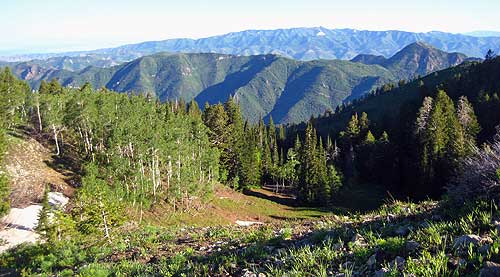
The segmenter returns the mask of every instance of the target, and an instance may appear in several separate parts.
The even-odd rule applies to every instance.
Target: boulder
[[[396,266],[399,271],[403,270],[405,266],[405,259],[402,257],[398,256],[391,262],[391,266]]]
[[[412,253],[418,250],[421,246],[418,242],[414,241],[407,241],[405,245],[405,248],[408,253]]]
[[[491,277],[500,276],[500,264],[495,263],[487,261],[484,266],[481,270],[479,276],[482,277]]]
[[[408,235],[409,231],[410,233],[410,228],[407,226],[402,226],[398,227],[395,231],[395,234],[399,236],[404,236]]]
[[[481,241],[481,237],[476,235],[465,235],[463,236],[462,236],[455,238],[453,246],[453,248],[457,249],[460,248],[468,248],[471,243],[475,246],[477,246],[479,245]]]
[[[367,262],[368,269],[369,268],[373,268],[376,264],[377,263],[376,254],[372,254],[374,255],[370,256]]]
[[[58,192],[49,192],[48,195],[48,201],[51,206],[56,208],[58,209],[62,209],[66,206],[69,201],[69,198],[63,195],[62,193]]]

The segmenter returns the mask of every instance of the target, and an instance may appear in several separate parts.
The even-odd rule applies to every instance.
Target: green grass
[[[234,225],[236,220],[253,221],[268,223],[284,222],[311,219],[315,219],[331,215],[335,213],[343,212],[339,209],[332,209],[308,207],[293,207],[277,203],[270,200],[249,195],[245,195],[231,190],[221,185],[217,185],[214,194],[210,196],[207,202],[202,204],[198,211],[193,210],[186,212],[168,212],[166,208],[157,208],[157,211],[150,213],[146,215],[145,221],[149,223],[164,226],[176,226],[180,227],[189,226],[213,226],[226,225],[230,224]]]

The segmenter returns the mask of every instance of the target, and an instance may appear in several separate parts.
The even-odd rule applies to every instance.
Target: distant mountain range
[[[351,61],[332,60],[299,61],[275,55],[240,56],[221,54],[179,54],[161,53],[139,58],[130,62],[107,68],[91,67],[75,72],[44,67],[30,62],[11,64],[14,73],[37,88],[42,80],[49,80],[56,78],[65,86],[81,87],[85,82],[89,82],[95,87],[102,87],[121,92],[132,92],[153,93],[161,100],[182,98],[188,101],[195,99],[199,104],[223,102],[231,95],[235,96],[241,104],[243,114],[254,123],[261,116],[267,119],[272,116],[276,122],[283,123],[298,122],[309,119],[310,115],[317,115],[327,110],[333,110],[342,103],[362,96],[379,86],[386,83],[421,75],[462,63],[469,59],[462,53],[447,53],[423,43],[414,43],[406,47],[389,59],[368,55],[359,55]]]
[[[474,31],[472,32],[464,33],[464,35],[480,37],[500,37],[500,32],[496,31]]]
[[[218,53],[236,55],[248,55],[275,54],[290,58],[301,60],[330,59],[351,59],[360,54],[380,55],[389,58],[408,44],[421,41],[447,52],[459,52],[471,57],[483,57],[489,48],[500,53],[500,37],[481,37],[439,32],[416,33],[400,31],[363,31],[351,29],[329,29],[321,27],[314,28],[301,28],[270,30],[250,30],[205,38],[199,39],[173,39],[132,44],[119,47],[89,51],[48,54],[39,54],[8,57],[2,59],[9,61],[23,61],[35,59],[44,59],[63,56],[78,57],[89,55],[115,63],[120,63],[160,52],[183,53]],[[63,69],[61,66],[55,69]]]

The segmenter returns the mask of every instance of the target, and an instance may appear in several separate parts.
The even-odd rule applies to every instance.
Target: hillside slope
[[[376,133],[386,130],[391,130],[398,134],[408,130],[400,130],[399,124],[404,120],[414,118],[425,96],[433,95],[437,88],[444,89],[451,98],[456,101],[461,96],[467,96],[473,105],[475,112],[482,127],[482,131],[479,135],[479,141],[491,138],[495,133],[495,128],[500,120],[500,113],[496,107],[499,98],[497,93],[500,89],[500,77],[499,73],[500,65],[500,57],[492,60],[481,63],[476,62],[466,63],[433,73],[405,84],[400,87],[395,87],[387,91],[379,91],[377,95],[371,95],[338,113],[330,116],[317,118],[315,124],[321,134],[337,134],[344,128],[353,114],[367,112]],[[305,128],[304,123],[290,128],[296,130]]]

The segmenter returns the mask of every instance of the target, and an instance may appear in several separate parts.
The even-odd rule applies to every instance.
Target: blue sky
[[[410,1],[380,0],[256,0],[211,0],[207,1],[193,0],[141,0],[137,1],[123,0],[2,0],[0,4],[0,54],[12,53],[81,50],[115,46],[127,43],[183,37],[197,38],[249,29],[266,29],[321,26],[332,28],[351,28],[373,30],[384,30],[393,29],[422,32],[436,30],[450,32],[466,32],[476,30],[489,30],[500,31],[500,20],[498,16],[500,1],[494,0],[417,0]]]

